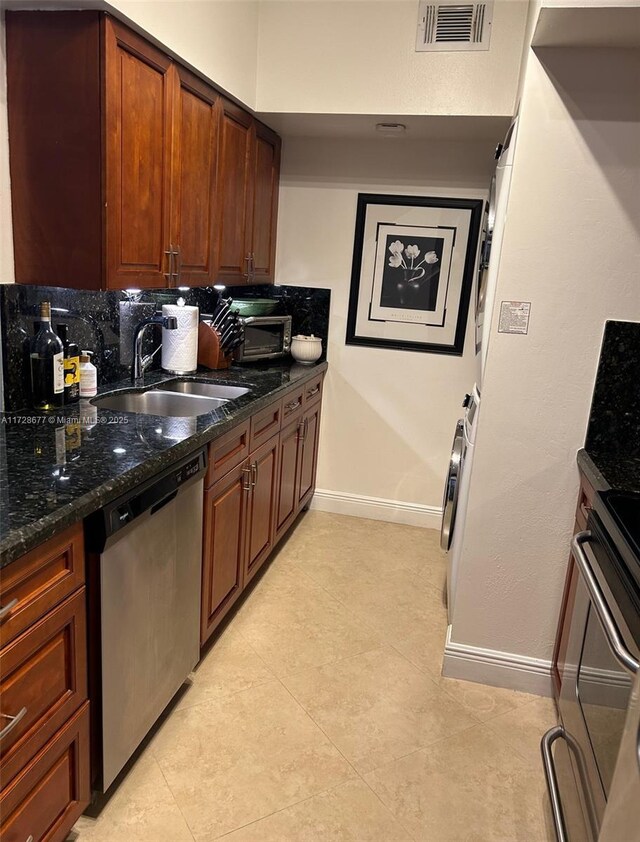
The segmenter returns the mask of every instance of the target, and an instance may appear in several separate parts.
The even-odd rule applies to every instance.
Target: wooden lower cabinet
[[[89,703],[85,702],[81,709],[64,725],[31,762],[0,794],[0,836],[3,842],[25,842],[31,838],[34,842],[64,842],[73,826],[89,802]]]
[[[274,519],[276,495],[277,462],[278,452],[278,437],[276,436],[267,442],[252,454],[250,469],[250,486],[247,525],[247,550],[245,554],[245,566],[244,570],[245,584],[252,578],[270,554],[274,545]]]
[[[20,770],[44,745],[87,698],[87,668],[85,606],[85,588],[83,587],[7,646],[0,651],[0,693],[2,714],[14,716],[24,709],[25,713],[10,732],[2,740],[0,752],[0,780],[11,780]]]
[[[275,482],[277,473],[278,435],[253,452],[248,460],[233,469],[205,492],[201,616],[201,644],[208,639],[240,595],[244,586],[258,570],[272,551],[274,542]]]
[[[318,449],[320,414],[321,404],[319,400],[312,405],[295,421],[281,431],[279,446],[279,470],[277,488],[276,517],[276,541],[285,533],[302,508],[309,502],[315,489],[315,483]]]
[[[243,590],[270,556],[276,544],[291,525],[300,511],[311,499],[315,486],[320,421],[322,374],[289,391],[281,401],[276,401],[210,445],[210,466],[215,460],[216,469],[209,472],[207,480],[214,482],[205,491],[201,626],[201,643],[205,643],[237,600]],[[247,424],[251,432],[249,457],[220,477],[221,453],[231,453],[235,461],[246,447]],[[224,463],[231,464],[231,458]]]
[[[298,497],[298,506],[302,507],[309,501],[315,488],[315,482],[317,461],[321,405],[319,400],[316,404],[306,410],[303,417],[303,424],[300,442],[300,461]]]
[[[243,575],[246,525],[247,493],[246,489],[247,473],[245,465],[239,465],[205,492],[204,517],[203,566],[201,620],[201,641],[204,643],[240,595],[243,584]]]
[[[82,524],[78,523],[13,562],[4,569],[0,587],[0,602],[5,612],[1,622],[0,675],[0,727],[3,731],[0,747],[0,837],[3,842],[24,842],[29,839],[40,842],[63,842],[90,800],[89,757],[89,704],[87,700],[86,592],[84,585],[84,545]]]
[[[276,539],[285,532],[297,514],[299,497],[299,462],[302,422],[299,418],[282,430],[279,439],[279,471],[277,489],[276,514]]]

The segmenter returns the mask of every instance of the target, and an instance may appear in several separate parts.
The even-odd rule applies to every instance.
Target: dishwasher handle
[[[152,515],[156,513],[173,500],[175,499],[178,493],[177,489],[165,496],[162,500],[157,503],[151,508],[150,513]]]

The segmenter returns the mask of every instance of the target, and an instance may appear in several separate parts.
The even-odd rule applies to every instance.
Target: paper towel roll
[[[195,372],[197,368],[199,309],[195,306],[177,305],[162,305],[162,316],[174,316],[177,320],[177,329],[173,330],[162,329],[162,368],[169,373],[180,374],[187,374]]]

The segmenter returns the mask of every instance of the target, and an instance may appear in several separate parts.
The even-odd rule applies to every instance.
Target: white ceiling
[[[485,117],[395,115],[282,113],[264,112],[256,116],[284,137],[316,137],[360,139],[379,139],[385,143],[400,142],[405,139],[420,140],[446,140],[457,141],[475,139],[498,140],[504,136],[510,122],[509,116]],[[401,135],[386,136],[375,130],[376,123],[403,123],[408,129]]]

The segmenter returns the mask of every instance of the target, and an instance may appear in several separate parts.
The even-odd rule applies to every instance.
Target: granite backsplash
[[[608,321],[606,324],[591,408],[585,447],[589,453],[633,460],[640,460],[640,323],[617,321]]]
[[[258,297],[279,299],[277,314],[292,315],[293,334],[315,334],[323,339],[323,358],[326,358],[326,340],[329,324],[330,289],[267,285],[227,287],[221,294],[212,287],[196,288],[180,291],[176,289],[147,290],[134,294],[123,291],[92,291],[32,285],[0,284],[0,323],[2,338],[4,405],[5,411],[15,411],[29,407],[28,341],[33,334],[40,301],[51,301],[53,326],[67,322],[71,339],[82,348],[94,351],[94,362],[98,370],[98,384],[103,385],[121,380],[130,371],[133,331],[138,322],[161,308],[162,304],[173,303],[182,295],[187,304],[198,305],[202,314],[213,311],[220,294],[240,298]],[[144,353],[149,353],[160,338],[160,329],[148,329]],[[154,366],[159,367],[159,354]]]

